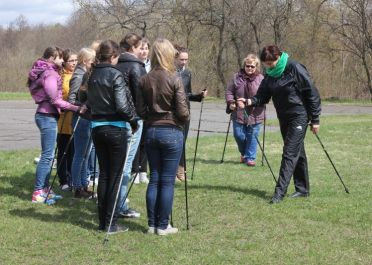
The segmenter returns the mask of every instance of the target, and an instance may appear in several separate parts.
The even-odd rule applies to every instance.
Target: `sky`
[[[6,28],[12,22],[21,14],[26,17],[27,20],[30,25],[42,24],[50,24],[59,23],[64,24],[68,19],[70,15],[74,10],[72,0],[0,0],[0,25]]]

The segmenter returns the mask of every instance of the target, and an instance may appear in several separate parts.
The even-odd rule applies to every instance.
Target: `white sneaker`
[[[132,178],[135,178],[134,183],[135,184],[140,184],[140,179],[139,174],[135,173],[133,175],[132,173]]]
[[[149,227],[147,231],[148,234],[155,234],[156,232],[156,228],[154,227]]]
[[[145,172],[140,172],[139,175],[139,181],[142,183],[148,184],[149,183],[149,179],[147,177],[147,173]]]
[[[166,229],[163,229],[157,228],[156,231],[158,235],[163,236],[170,234],[174,234],[178,232],[178,228],[176,228],[172,227],[169,223],[168,226]]]
[[[39,157],[35,157],[34,159],[34,163],[37,164],[38,164],[40,160],[40,155]]]

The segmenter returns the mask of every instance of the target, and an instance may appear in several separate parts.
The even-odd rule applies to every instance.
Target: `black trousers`
[[[68,184],[71,185],[71,168],[74,152],[74,145],[72,140],[67,150],[66,149],[69,139],[70,139],[71,135],[65,134],[58,134],[57,139],[57,150],[58,148],[57,157],[57,166],[58,172],[57,172],[59,179],[60,185]],[[63,156],[65,149],[66,153],[64,157]]]
[[[279,178],[275,188],[275,194],[281,196],[285,195],[292,176],[293,174],[295,188],[297,192],[305,193],[309,193],[310,189],[309,184],[309,179],[307,161],[304,145],[304,140],[308,125],[307,117],[294,117],[287,120],[279,119],[281,132],[284,143],[281,165],[279,173]]]
[[[98,187],[97,191],[98,199],[98,209],[100,228],[104,228],[109,225],[110,219],[113,212],[114,211],[112,226],[116,226],[117,216],[117,209],[113,210],[117,193],[119,189],[119,185],[123,170],[123,167],[125,160],[128,139],[126,129],[113,126],[100,126],[93,129],[92,135],[98,159],[100,170]]]

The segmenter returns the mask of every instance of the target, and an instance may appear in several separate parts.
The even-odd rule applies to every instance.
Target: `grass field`
[[[189,181],[188,189],[190,229],[186,231],[185,196],[183,184],[177,182],[173,214],[174,225],[180,229],[180,233],[166,237],[146,234],[147,226],[145,210],[145,185],[135,185],[130,195],[131,206],[142,212],[141,218],[119,221],[129,226],[129,232],[111,236],[107,246],[102,245],[104,234],[96,231],[97,225],[96,205],[94,201],[74,201],[69,193],[64,193],[65,198],[53,206],[34,205],[30,202],[35,170],[33,158],[38,154],[38,150],[11,152],[0,152],[0,245],[1,253],[0,264],[199,264],[372,264],[372,169],[371,164],[372,142],[372,115],[360,115],[356,116],[323,116],[320,136],[350,192],[347,194],[315,137],[310,132],[305,139],[310,172],[311,196],[305,199],[286,199],[278,205],[268,204],[274,188],[274,181],[267,166],[261,166],[261,153],[258,154],[259,167],[249,168],[238,162],[239,156],[232,135],[229,139],[223,164],[220,163],[225,136],[200,137],[194,175],[194,179]],[[266,154],[276,175],[280,163],[282,146],[279,132],[266,134]],[[195,144],[195,137],[188,140],[188,174],[190,178]],[[291,182],[289,193],[295,191]]]

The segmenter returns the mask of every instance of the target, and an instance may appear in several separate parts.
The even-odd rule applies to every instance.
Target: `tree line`
[[[48,45],[56,45],[65,48],[71,48],[77,51],[82,47],[87,46],[94,40],[110,39],[118,41],[128,32],[134,32],[147,38],[151,41],[158,37],[164,37],[189,49],[190,67],[193,73],[193,90],[208,88],[210,95],[222,97],[227,83],[234,73],[240,68],[242,60],[248,53],[259,53],[263,46],[270,44],[276,44],[308,68],[323,98],[362,99],[372,99],[372,0],[187,0],[73,0],[76,8],[65,25],[58,24],[30,26],[27,20],[21,15],[6,28],[0,28],[0,72],[0,91],[26,91],[27,73],[32,63]]]

